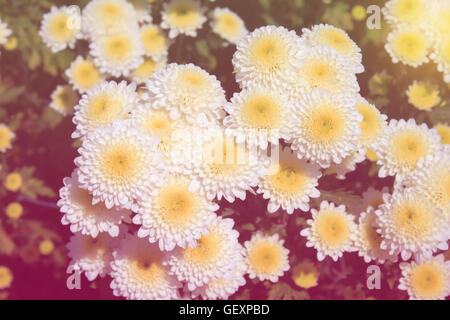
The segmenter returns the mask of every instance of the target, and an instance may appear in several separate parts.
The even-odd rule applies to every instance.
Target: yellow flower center
[[[99,20],[110,26],[115,24],[122,19],[123,19],[123,8],[120,7],[120,5],[113,3],[106,3],[106,0],[105,2],[101,4],[98,8],[98,16]]]
[[[306,79],[310,86],[328,90],[329,91],[334,93],[337,89],[337,72],[334,66],[328,61],[324,59],[312,59],[302,68],[301,73]]]
[[[345,55],[349,55],[353,49],[351,41],[348,37],[343,30],[331,28],[328,29],[321,32],[321,39],[324,44],[333,48],[339,52],[343,53]]]
[[[0,150],[4,150],[9,147],[10,147],[12,137],[12,133],[10,129],[8,127],[0,125]]]
[[[96,126],[103,126],[107,124],[112,122],[113,120],[123,118],[124,114],[123,106],[115,93],[105,91],[107,92],[102,92],[96,96],[92,97],[87,106],[86,111],[87,118]]]
[[[252,267],[260,272],[264,273],[269,274],[273,273],[279,270],[282,265],[282,258],[283,256],[281,248],[277,244],[269,242],[261,241],[254,244],[249,251],[248,256],[249,262]]]
[[[414,239],[429,235],[433,228],[435,222],[431,206],[419,201],[405,199],[394,207],[392,212],[393,216],[393,222],[396,229],[399,233],[411,239]]]
[[[220,255],[222,250],[221,238],[217,231],[212,227],[208,235],[204,235],[197,241],[197,245],[195,249],[188,247],[185,250],[185,255],[189,261],[193,262],[194,264],[201,265],[207,264],[213,261],[216,257]]]
[[[396,17],[403,22],[411,23],[420,21],[424,17],[424,13],[427,9],[424,1],[420,0],[400,0],[395,3],[392,9],[392,14]]]
[[[305,126],[306,126],[309,138],[315,143],[324,144],[331,144],[341,139],[345,131],[345,118],[340,109],[333,105],[329,104],[325,104],[323,105],[314,107],[311,111],[310,115],[307,117]]]
[[[359,138],[363,142],[368,142],[377,137],[380,132],[381,126],[381,122],[380,115],[373,109],[368,105],[364,103],[357,103],[356,108],[363,117],[363,119],[360,124],[361,134]]]
[[[54,16],[51,20],[49,24],[49,32],[51,37],[55,40],[60,42],[64,42],[68,41],[73,37],[75,33],[75,29],[69,27],[69,21],[70,15],[66,13],[60,13]]]
[[[170,7],[168,11],[168,21],[173,25],[179,28],[187,28],[194,27],[198,22],[201,16],[201,14],[196,7],[192,2],[188,1],[179,0]]]
[[[317,233],[319,238],[322,243],[329,247],[336,248],[341,247],[349,241],[350,233],[350,228],[347,220],[340,214],[331,210],[326,212],[319,215],[316,220],[316,227]]]
[[[200,207],[200,200],[198,195],[189,191],[189,187],[187,183],[178,184],[170,184],[162,188],[158,196],[158,203],[159,213],[165,222],[172,225],[182,226],[191,221],[193,217],[195,217]]]
[[[240,30],[240,26],[239,22],[234,15],[227,12],[223,13],[222,13],[215,19],[217,19],[215,23],[216,24],[216,28],[219,34],[222,34],[227,36],[232,37],[238,34]]]
[[[288,57],[288,53],[286,49],[284,44],[281,39],[274,35],[265,35],[265,36],[254,40],[254,41],[250,48],[250,53],[251,59],[255,65],[259,67],[260,69],[272,72],[275,72],[283,68]]]
[[[128,180],[135,176],[139,171],[139,154],[135,152],[137,151],[133,146],[124,141],[124,142],[116,144],[111,145],[105,148],[102,159],[103,161],[103,168],[105,173],[110,179],[120,183]]]
[[[268,177],[268,179],[274,188],[279,192],[283,194],[291,195],[295,195],[299,193],[304,189],[307,184],[308,179],[307,172],[297,164],[284,164],[281,162],[278,169],[277,173]]]
[[[411,287],[415,294],[422,298],[426,299],[430,299],[434,297],[439,296],[445,289],[447,279],[444,270],[437,266],[429,263],[424,263],[414,267],[410,278],[411,282]]]
[[[245,103],[242,109],[242,118],[247,124],[253,128],[258,129],[264,129],[279,128],[281,123],[281,107],[275,99],[269,95],[260,94],[249,98]]]
[[[398,164],[407,169],[414,169],[417,163],[422,157],[426,156],[429,151],[429,147],[428,142],[424,136],[419,132],[409,130],[400,132],[392,137],[391,138],[391,146],[390,150],[393,156],[396,160]]]
[[[165,37],[158,27],[154,26],[147,26],[142,29],[141,34],[141,40],[146,50],[147,51],[153,54],[161,53],[165,49],[167,45]]]
[[[450,144],[450,126],[442,124],[439,124],[434,127],[437,131],[441,138],[441,144]],[[1,144],[0,147],[1,149]]]
[[[55,247],[53,242],[51,240],[47,239],[42,241],[41,241],[39,245],[39,249],[40,253],[44,255],[48,255],[52,253],[53,252]]]
[[[315,267],[314,264],[307,260],[305,260],[294,268],[292,278],[295,284],[300,287],[306,289],[317,286],[318,283],[319,273]]]
[[[422,62],[428,53],[429,43],[427,38],[425,34],[421,32],[412,30],[408,30],[400,32],[396,36],[392,41],[392,49],[395,54],[401,59],[407,62],[412,63],[418,63]]]
[[[409,88],[408,93],[409,102],[417,108],[421,110],[428,110],[440,103],[441,100],[439,96],[439,92],[434,86],[429,83],[425,82],[416,82]]]
[[[9,173],[6,178],[5,185],[6,189],[10,191],[15,191],[19,190],[22,185],[22,178],[20,174],[18,173]]]
[[[151,58],[147,58],[140,66],[133,71],[134,75],[141,79],[149,79],[159,67],[160,64],[152,59]]]
[[[114,62],[119,62],[128,59],[132,54],[134,47],[133,42],[128,34],[124,33],[120,33],[110,36],[108,36],[105,41],[103,49],[108,59]]]
[[[134,278],[139,283],[154,283],[159,281],[166,276],[166,271],[161,261],[162,259],[162,255],[154,250],[152,252],[144,253],[139,256],[135,259],[131,261],[130,268],[132,274]]]
[[[73,71],[73,81],[80,87],[84,89],[88,89],[93,87],[99,84],[101,80],[101,76],[99,71],[91,61],[82,61],[74,66]]]
[[[17,219],[21,217],[23,213],[23,208],[21,204],[17,202],[12,202],[14,203],[10,203],[6,208],[6,214],[9,218],[13,219]]]

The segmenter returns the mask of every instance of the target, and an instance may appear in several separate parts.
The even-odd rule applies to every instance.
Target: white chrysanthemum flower
[[[167,56],[163,56],[160,60],[154,60],[153,58],[149,57],[144,58],[144,62],[139,66],[131,72],[131,78],[135,83],[140,84],[144,84],[153,76],[155,72],[165,67],[167,63]]]
[[[224,277],[228,279],[232,277],[232,272],[243,259],[241,247],[238,242],[239,233],[233,229],[234,223],[232,219],[224,219],[218,216],[211,225],[209,234],[202,236],[197,242],[196,248],[188,247],[184,249],[180,248],[176,248],[172,254],[168,255],[165,263],[170,269],[170,274],[176,275],[179,281],[186,281],[189,291],[192,291],[207,284],[210,280],[216,280]]]
[[[88,235],[84,235],[78,232],[71,237],[67,245],[68,255],[71,260],[69,264],[68,269],[76,270],[80,272],[84,272],[88,280],[91,281],[95,280],[97,276],[104,277],[110,272],[110,263],[112,259],[112,252],[119,243],[121,237],[116,237],[114,238],[105,233],[100,234],[95,239]]]
[[[341,163],[344,158],[348,156],[358,148],[358,141],[361,131],[359,127],[362,117],[355,107],[355,96],[352,94],[333,94],[320,90],[315,90],[310,94],[305,94],[299,98],[299,106],[292,112],[293,124],[291,129],[292,141],[291,147],[297,154],[298,158],[305,158],[315,162],[319,163],[321,167],[326,168],[330,166],[332,162]]]
[[[346,56],[330,47],[321,44],[307,49],[304,53],[303,63],[301,67],[297,68],[295,77],[290,80],[290,87],[293,91],[290,96],[299,96],[312,91],[317,88],[328,91],[333,94],[344,92],[354,94],[358,93],[360,89],[354,69],[354,66],[347,60]]]
[[[83,10],[82,17],[82,24],[84,32],[88,34],[93,42],[98,37],[122,33],[127,31],[134,32],[138,27],[138,18],[135,10],[132,4],[125,0],[91,0]]]
[[[41,26],[39,33],[45,43],[53,52],[57,52],[69,48],[73,49],[76,41],[82,37],[80,20],[81,18],[78,12],[70,7],[64,6],[58,8],[52,5],[50,12],[43,15]]]
[[[387,38],[387,42],[385,48],[392,58],[393,63],[401,62],[413,67],[417,67],[429,61],[428,55],[432,45],[431,39],[432,37],[425,31],[417,27],[410,25],[400,25],[390,33]]]
[[[128,119],[130,111],[138,104],[138,97],[135,84],[127,84],[125,80],[118,84],[114,81],[109,82],[104,82],[100,85],[89,90],[82,97],[75,109],[75,114],[72,120],[76,126],[76,130],[72,134],[72,138],[78,138],[87,135],[98,127],[102,127],[112,122],[117,119]]]
[[[378,227],[377,220],[377,216],[373,207],[369,206],[366,211],[360,214],[357,235],[355,243],[355,248],[358,252],[358,255],[364,258],[364,262],[368,263],[372,260],[383,264],[387,260],[395,262],[398,256],[389,254],[389,251],[381,249],[382,236],[377,231]]]
[[[128,76],[132,70],[140,66],[143,62],[143,57],[144,51],[143,46],[136,32],[132,31],[126,31],[119,33],[97,37],[90,43],[90,54],[92,55],[94,62],[99,68],[101,72],[111,75],[115,77]]]
[[[414,188],[436,207],[442,210],[442,213],[447,221],[450,223],[450,146],[443,146],[439,151],[424,158],[419,161],[416,169],[411,174],[406,177],[405,181],[400,182],[406,186]]]
[[[197,1],[191,0],[172,0],[168,3],[164,3],[163,6],[161,27],[165,29],[169,29],[169,38],[173,39],[180,34],[183,34],[187,36],[195,37],[198,31],[206,21],[207,19],[204,14],[204,10]]]
[[[268,159],[256,149],[249,150],[243,143],[236,143],[234,139],[225,136],[224,130],[215,128],[208,130],[199,130],[191,127],[190,131],[184,131],[184,142],[178,142],[177,147],[172,154],[174,165],[178,165],[179,169],[190,177],[193,185],[200,185],[200,190],[209,200],[225,198],[229,202],[234,202],[236,197],[242,200],[246,199],[246,191],[250,189],[258,184],[258,179],[267,171]]]
[[[227,8],[215,8],[211,15],[212,16],[211,27],[214,32],[223,38],[231,43],[235,44],[245,36],[248,32],[245,26],[244,22],[236,13],[232,11]]]
[[[136,12],[137,17],[137,21],[140,23],[151,23],[153,19],[151,13],[151,5],[149,0],[126,0],[132,4]]]
[[[267,149],[269,143],[273,145],[278,145],[280,139],[288,139],[288,134],[293,106],[283,93],[263,87],[247,88],[240,92],[234,94],[230,103],[225,104],[225,110],[229,115],[223,119],[223,123],[225,127],[225,131],[228,136],[236,137],[236,142],[241,143],[246,142],[249,147],[259,147],[263,149]]]
[[[402,119],[398,120],[392,119],[386,131],[386,137],[374,150],[380,158],[377,162],[381,167],[378,172],[379,177],[383,177],[397,175],[401,177],[408,174],[416,168],[419,160],[437,151],[440,147],[440,137],[435,129],[429,129],[426,124],[417,125],[414,119],[410,119],[406,121]]]
[[[245,242],[244,244],[246,251],[245,261],[250,279],[258,278],[260,281],[269,280],[274,283],[278,281],[279,277],[283,276],[284,272],[288,271],[290,267],[288,258],[289,250],[284,247],[284,240],[279,238],[278,234],[274,234],[270,236],[264,234],[259,231],[252,235],[250,240]]]
[[[400,253],[403,260],[408,260],[412,255],[430,257],[434,251],[439,249],[444,250],[448,249],[447,241],[448,237],[448,226],[440,213],[439,209],[433,207],[433,204],[420,194],[411,189],[402,189],[400,190],[395,190],[392,196],[388,194],[383,195],[384,202],[376,212],[378,219],[379,229],[377,230],[381,235],[383,239],[380,247],[384,250],[388,250],[390,254],[396,254]]]
[[[196,248],[196,241],[204,235],[209,233],[209,225],[215,220],[216,216],[215,211],[219,209],[218,205],[209,201],[196,190],[190,186],[190,180],[180,175],[172,175],[167,177],[163,185],[158,189],[154,191],[141,201],[141,205],[137,210],[138,214],[133,219],[133,223],[141,225],[137,235],[142,238],[147,238],[152,243],[158,242],[160,250],[168,251],[173,250],[176,245],[184,248],[188,247]]]
[[[162,264],[165,257],[165,253],[161,252],[156,245],[150,244],[147,240],[138,238],[134,236],[128,235],[125,239],[121,241],[118,249],[113,252],[113,258],[110,275],[112,279],[110,286],[115,296],[122,296],[127,299],[136,300],[160,300],[179,299],[178,289],[181,285],[174,276],[169,275],[168,268]]]
[[[169,42],[164,33],[157,25],[151,24],[145,24],[140,29],[140,39],[143,45],[144,50],[145,54],[149,56],[156,61],[158,61],[168,55]]]
[[[106,232],[112,237],[117,237],[119,233],[119,225],[124,221],[131,222],[130,216],[131,212],[127,210],[114,208],[108,210],[103,203],[92,204],[92,197],[87,190],[80,188],[77,168],[71,176],[63,179],[64,187],[61,188],[59,192],[60,199],[57,204],[64,215],[62,221],[62,225],[70,225],[70,229],[72,233],[80,232],[84,235],[89,235],[96,238],[99,233]]]
[[[15,134],[9,127],[2,123],[0,123],[0,152],[4,153],[13,146],[12,145],[11,143],[13,139],[14,139],[16,135]]]
[[[377,107],[371,104],[361,97],[359,97],[356,104],[356,108],[362,116],[362,120],[360,123],[361,134],[358,141],[361,146],[367,148],[375,148],[377,144],[381,141],[386,138],[387,120],[387,115],[381,114]]]
[[[0,21],[0,45],[2,45],[7,42],[7,38],[11,35],[12,32],[11,31],[8,27],[7,23],[6,22],[2,22],[1,18]]]
[[[74,160],[79,169],[79,177],[80,187],[88,190],[93,196],[93,205],[103,200],[107,208],[115,206],[129,209],[140,200],[154,188],[161,184],[166,172],[165,163],[161,154],[157,149],[159,141],[159,136],[150,137],[131,125],[128,120],[117,120],[112,123],[91,132],[83,141],[82,147],[78,149],[80,156]]]
[[[232,60],[237,81],[242,88],[252,85],[257,85],[267,87],[279,88],[285,84],[295,82],[296,70],[302,65],[302,58],[306,47],[303,41],[297,35],[294,31],[290,31],[283,27],[265,26],[256,29],[247,35],[238,42],[236,51]]]
[[[257,193],[263,194],[263,199],[269,199],[267,209],[270,214],[281,208],[289,214],[293,213],[295,209],[300,209],[303,211],[309,211],[309,202],[310,198],[316,198],[320,196],[320,191],[316,188],[318,185],[318,180],[322,175],[319,166],[313,163],[310,163],[303,159],[298,159],[289,148],[285,147],[279,154],[278,165],[277,169],[272,173],[261,176],[259,183]]]
[[[69,79],[70,84],[77,90],[82,93],[98,85],[103,82],[105,77],[101,74],[99,70],[90,59],[85,59],[81,56],[78,56],[71,64],[69,68],[64,72]]]
[[[437,65],[438,71],[444,73],[446,82],[450,82],[450,35],[445,35],[447,36],[442,36],[436,41],[433,52],[430,56]]]
[[[362,162],[366,159],[365,155],[367,150],[363,148],[359,148],[355,151],[352,151],[350,155],[342,159],[341,163],[334,163],[329,167],[325,170],[324,175],[331,175],[336,174],[336,179],[341,180],[345,180],[346,174],[352,172],[356,170],[356,165]]]
[[[326,256],[330,256],[335,262],[342,256],[344,252],[349,252],[354,251],[354,243],[357,233],[357,227],[354,221],[354,216],[346,213],[344,204],[336,207],[333,203],[322,201],[319,210],[311,209],[312,219],[307,220],[308,227],[301,231],[300,235],[307,238],[306,247],[314,247],[317,251],[317,259],[320,261],[324,260]]]
[[[450,35],[450,1],[446,0],[435,0],[427,4],[431,10],[431,19],[426,21],[429,23],[429,26],[437,38]]]
[[[401,263],[400,266],[402,276],[399,284],[398,289],[407,291],[410,300],[445,300],[446,297],[450,295],[450,261],[446,261],[443,254],[431,258],[418,261],[419,262],[413,261],[410,264],[406,263]]]
[[[428,20],[431,13],[430,7],[430,3],[425,0],[389,0],[385,5],[382,10],[385,18],[390,23],[394,25],[405,23],[411,25],[424,25]]]
[[[232,295],[237,292],[240,287],[245,285],[246,281],[244,277],[247,269],[244,259],[243,261],[237,263],[236,267],[232,271],[232,275],[228,278],[224,277],[209,281],[207,284],[199,288],[195,289],[193,293],[192,292],[193,297],[201,296],[204,300],[228,299]]]
[[[328,24],[321,24],[315,25],[310,29],[304,28],[302,30],[303,34],[302,36],[310,46],[324,45],[332,48],[346,56],[348,60],[354,67],[354,73],[360,73],[364,72],[364,67],[362,64],[362,57],[361,50],[345,31]]]
[[[63,85],[58,85],[52,93],[51,96],[51,102],[49,106],[54,110],[59,113],[65,116],[74,113],[74,107],[78,104],[79,100],[79,96],[76,91],[74,91],[71,87],[66,85],[62,86]]]
[[[170,111],[171,116],[174,120],[182,117],[192,124],[197,125],[206,126],[209,122],[219,120],[223,115],[223,106],[226,102],[225,95],[220,83],[215,76],[211,75],[202,69],[192,64],[182,65],[171,63],[156,73],[147,83],[148,94],[143,97],[144,101],[147,100],[156,108],[164,108]]]

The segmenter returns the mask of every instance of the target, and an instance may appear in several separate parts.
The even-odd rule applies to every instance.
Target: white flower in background
[[[0,18],[0,45],[2,45],[6,43],[8,38],[11,34],[12,32],[8,27],[7,23],[2,21]]]
[[[157,25],[151,24],[147,24],[140,27],[140,39],[143,45],[144,50],[145,54],[149,56],[156,61],[158,61],[162,59],[168,55],[169,42],[164,33]]]
[[[66,75],[69,79],[70,84],[77,90],[81,93],[83,93],[92,88],[102,83],[105,78],[99,70],[91,60],[92,59],[86,59],[81,56],[77,56],[77,58],[72,62],[70,66],[65,72]]]
[[[215,122],[223,117],[223,106],[226,102],[225,95],[220,82],[216,78],[197,66],[192,64],[182,65],[172,63],[155,73],[151,79],[147,82],[148,93],[142,97],[144,101],[149,102],[155,108],[164,108],[170,111],[171,118],[176,119],[181,117],[193,125],[202,126],[207,126],[211,122]]]
[[[278,234],[266,235],[260,232],[256,232],[248,242],[247,240],[244,244],[246,251],[245,261],[247,266],[247,271],[251,279],[257,278],[261,281],[268,280],[275,283],[290,268],[288,258],[289,250],[284,247],[284,240],[279,238]]]
[[[245,275],[247,268],[244,260],[237,263],[236,267],[234,268],[230,277],[225,279],[225,277],[210,281],[205,285],[199,288],[195,289],[193,293],[192,292],[193,297],[201,296],[204,300],[227,299],[232,295],[237,292],[238,289],[246,284]]]
[[[437,65],[438,71],[444,73],[444,79],[448,84],[450,81],[450,35],[446,35],[439,38],[436,42],[434,46],[434,51],[430,56]]]
[[[90,54],[92,55],[94,63],[98,66],[101,72],[111,75],[115,77],[128,76],[132,70],[140,66],[143,62],[143,57],[144,51],[143,46],[136,32],[132,31],[127,31],[118,33],[96,37],[90,44]]]
[[[423,0],[389,0],[385,5],[382,10],[385,17],[388,22],[395,25],[405,23],[405,24],[426,26],[425,25],[429,20],[431,14],[430,5],[429,1]]]
[[[419,160],[436,152],[440,147],[440,137],[435,129],[429,129],[426,124],[416,124],[415,119],[410,119],[406,121],[402,119],[398,120],[392,119],[391,120],[386,131],[386,137],[374,150],[380,158],[376,163],[382,166],[379,170],[379,177],[383,177],[397,175],[400,177],[407,175],[416,168]]]
[[[315,90],[310,94],[305,94],[298,99],[299,103],[298,107],[294,109],[292,114],[293,120],[291,129],[292,143],[291,148],[297,153],[297,157],[307,159],[319,163],[322,168],[326,168],[330,166],[332,162],[340,164],[344,158],[352,154],[358,147],[357,143],[361,132],[359,127],[362,117],[355,107],[355,95],[339,93],[333,94],[320,90]]]
[[[236,51],[232,61],[237,82],[243,88],[253,85],[262,86],[272,88],[279,88],[286,83],[292,83],[296,81],[296,70],[303,64],[303,55],[306,48],[303,41],[298,37],[294,31],[290,31],[283,27],[265,26],[256,29],[252,32],[248,34],[238,42]]]
[[[76,130],[72,134],[72,138],[77,138],[82,137],[99,127],[103,127],[117,119],[127,119],[131,110],[138,105],[138,97],[135,84],[127,84],[126,80],[116,84],[114,80],[109,82],[104,82],[98,86],[87,91],[82,97],[75,109],[75,114],[73,118],[73,122],[76,126]]]
[[[151,9],[151,5],[149,0],[126,0],[132,4],[136,12],[137,20],[140,23],[151,23],[153,19],[152,20]]]
[[[60,199],[57,204],[64,215],[62,221],[62,225],[70,225],[70,230],[74,233],[79,232],[84,235],[88,235],[96,238],[100,233],[104,232],[108,233],[111,237],[117,237],[119,234],[119,227],[122,221],[131,222],[130,216],[131,212],[127,210],[114,208],[108,210],[103,203],[92,204],[93,197],[89,194],[88,190],[80,188],[79,180],[77,169],[75,169],[71,176],[63,179],[64,187],[61,188],[59,192]]]
[[[447,240],[449,233],[444,219],[440,213],[439,209],[433,207],[433,204],[420,194],[411,189],[403,189],[394,191],[393,195],[385,194],[383,197],[385,202],[376,211],[379,227],[377,231],[380,233],[383,239],[380,247],[384,250],[388,250],[391,255],[401,254],[402,260],[409,260],[413,254],[417,256],[430,257],[435,250],[448,250]]]
[[[344,30],[327,24],[320,24],[318,25],[314,25],[311,29],[303,28],[302,31],[303,32],[302,36],[310,46],[323,45],[330,47],[341,53],[347,57],[349,63],[353,65],[355,74],[364,72],[364,67],[362,64],[362,57],[361,50],[353,40],[348,35]]]
[[[353,64],[349,62],[345,55],[337,51],[330,47],[321,44],[313,47],[309,47],[303,53],[303,62],[302,66],[296,69],[295,77],[291,78],[290,84],[291,96],[297,96],[312,92],[316,88],[328,91],[333,94],[338,93],[348,93],[354,94],[358,93],[360,89],[355,72],[355,68]]]
[[[93,205],[103,200],[108,209],[114,206],[129,209],[133,207],[137,202],[150,193],[152,189],[161,184],[166,173],[166,167],[161,154],[157,149],[159,141],[159,136],[150,137],[132,126],[130,122],[125,120],[117,120],[112,123],[91,132],[83,141],[82,147],[78,149],[80,156],[74,160],[79,169],[79,177],[80,187],[88,190],[93,197]]]
[[[138,84],[144,84],[153,76],[155,72],[165,67],[167,63],[167,56],[163,56],[160,60],[155,60],[150,57],[145,57],[143,63],[131,72],[130,76],[133,81]]]
[[[401,62],[412,67],[417,67],[429,61],[429,54],[432,44],[431,40],[432,36],[422,29],[418,27],[409,25],[398,25],[388,36],[385,48],[392,58],[393,63]]]
[[[70,86],[64,85],[58,85],[52,93],[51,96],[51,102],[49,106],[54,110],[59,113],[65,116],[74,113],[74,107],[78,104],[79,96],[77,92],[73,90]]]
[[[209,201],[196,190],[190,186],[190,181],[185,177],[177,175],[171,175],[166,178],[164,184],[159,189],[153,190],[151,194],[142,200],[141,204],[137,210],[138,214],[133,219],[133,223],[141,225],[137,235],[142,238],[147,238],[152,243],[158,242],[160,250],[165,251],[173,250],[177,246],[184,248],[188,247],[196,248],[196,241],[204,235],[209,233],[209,227],[214,221],[216,217],[215,211],[219,209],[218,205]]]
[[[258,186],[257,193],[262,194],[264,199],[269,199],[267,209],[270,214],[281,208],[287,211],[288,214],[292,214],[296,208],[306,212],[309,211],[309,202],[310,198],[316,198],[320,196],[320,191],[316,188],[318,185],[318,180],[322,175],[320,168],[317,164],[310,163],[303,159],[298,159],[289,148],[285,147],[279,154],[278,165],[277,169],[271,174],[261,176]]]
[[[317,251],[317,259],[320,261],[324,260],[326,256],[330,256],[335,262],[342,256],[344,252],[350,252],[355,250],[354,245],[357,234],[357,226],[354,221],[354,216],[346,213],[344,205],[336,206],[332,203],[326,201],[322,201],[319,210],[311,209],[312,219],[307,220],[308,227],[301,231],[300,235],[307,238],[306,247],[314,247]]]
[[[208,282],[222,278],[231,279],[233,271],[243,259],[241,247],[238,242],[239,233],[233,229],[234,223],[232,219],[224,219],[218,216],[215,221],[210,225],[210,232],[199,239],[195,248],[188,247],[184,249],[178,248],[166,257],[165,265],[169,267],[170,271],[169,273],[176,276],[179,281],[186,281],[189,291],[192,291],[207,284]]]
[[[397,255],[391,255],[388,250],[381,249],[381,243],[383,239],[377,231],[378,227],[377,220],[377,216],[373,207],[369,206],[366,211],[361,213],[359,217],[359,221],[356,240],[355,243],[355,248],[358,252],[358,255],[364,258],[364,262],[368,263],[372,260],[381,263],[389,260],[395,262],[397,259]]]
[[[163,6],[161,27],[165,29],[169,29],[169,38],[173,39],[174,38],[181,34],[188,36],[195,37],[198,31],[206,21],[207,19],[204,14],[204,10],[197,1],[191,0],[172,0],[168,3],[164,3]]]
[[[78,233],[72,235],[67,245],[68,253],[68,257],[71,259],[69,263],[68,270],[72,269],[72,274],[74,269],[85,273],[86,277],[89,281],[95,280],[98,276],[105,277],[110,271],[110,263],[112,259],[112,251],[119,243],[121,237],[116,237],[114,238],[105,233],[101,233],[96,238]]]
[[[5,153],[6,151],[12,147],[11,141],[15,138],[15,134],[9,127],[2,123],[0,123],[0,151],[1,153]]]
[[[110,275],[112,279],[110,286],[115,296],[122,296],[127,299],[136,300],[160,300],[179,299],[178,289],[182,286],[174,276],[169,275],[168,270],[163,264],[165,253],[161,252],[156,245],[150,243],[145,239],[140,239],[134,236],[128,235],[125,239],[120,242],[120,246],[113,252],[113,259],[111,263],[111,270]]]
[[[49,12],[43,15],[39,34],[42,38],[44,42],[54,53],[69,48],[73,49],[76,41],[82,38],[80,19],[79,12],[78,12],[70,7],[64,6],[58,8],[54,6],[52,6]]]
[[[357,100],[356,107],[357,111],[362,115],[362,120],[360,123],[361,134],[358,141],[362,147],[371,149],[376,148],[376,146],[381,141],[386,138],[387,120],[387,115],[381,114],[377,107],[370,103],[360,96]]]
[[[443,254],[428,259],[424,259],[417,261],[413,261],[409,263],[404,262],[400,264],[401,274],[400,282],[398,286],[398,289],[407,291],[410,300],[443,300],[450,295],[450,261],[446,261]]]
[[[91,41],[95,41],[98,37],[117,34],[125,32],[134,33],[138,27],[138,16],[132,4],[125,0],[91,0],[82,11],[82,23],[83,31],[89,35]]]
[[[280,139],[287,139],[291,116],[293,107],[290,102],[283,93],[263,87],[254,87],[245,89],[240,92],[234,94],[229,103],[225,104],[225,110],[229,115],[224,118],[223,122],[227,136],[236,137],[236,142],[241,143],[246,142],[249,147],[259,147],[263,149],[267,149],[269,143],[273,145],[278,145]]]
[[[350,155],[342,159],[341,163],[334,163],[329,167],[325,169],[324,175],[331,175],[336,174],[336,179],[341,180],[345,180],[346,174],[355,171],[357,164],[362,162],[366,159],[365,154],[367,150],[360,148],[355,151],[351,152]]]
[[[241,39],[248,33],[243,20],[235,13],[227,8],[215,8],[211,15],[212,16],[211,27],[214,32],[223,38],[231,43],[235,44]]]
[[[439,38],[450,35],[450,2],[447,0],[437,0],[430,3],[426,3],[431,10],[431,19],[426,21],[430,24],[431,29],[435,35],[435,37]]]
[[[385,186],[380,190],[370,187],[365,191],[362,194],[362,202],[359,203],[359,205],[355,211],[356,215],[364,211],[368,210],[369,206],[376,210],[384,201],[383,198],[383,194],[388,193],[389,193],[389,187]]]

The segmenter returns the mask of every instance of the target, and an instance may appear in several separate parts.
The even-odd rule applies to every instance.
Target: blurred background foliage
[[[48,0],[0,0],[0,17],[12,29],[14,41],[3,48],[0,58],[0,122],[8,125],[16,134],[12,149],[0,155],[0,183],[0,264],[13,266],[14,281],[10,289],[0,290],[0,298],[87,298],[91,299],[112,298],[108,280],[97,280],[90,284],[83,278],[81,291],[67,289],[65,268],[67,264],[65,245],[71,232],[60,224],[60,215],[56,207],[57,193],[62,184],[62,179],[73,171],[77,144],[69,137],[74,128],[70,117],[64,117],[49,108],[50,96],[57,85],[68,83],[64,73],[76,55],[88,53],[88,43],[80,40],[74,50],[69,49],[53,54],[43,43],[38,33],[42,16],[54,5],[58,6],[76,4],[82,8],[88,1]],[[426,123],[430,126],[450,120],[450,89],[432,63],[414,69],[401,64],[393,64],[384,47],[389,28],[383,18],[381,29],[368,30],[364,12],[356,10],[354,6],[385,5],[383,0],[357,1],[353,0],[219,0],[215,2],[203,1],[206,7],[228,7],[242,18],[250,31],[258,27],[270,24],[283,26],[301,33],[301,29],[320,23],[328,23],[344,29],[361,48],[366,71],[358,76],[362,96],[372,102],[391,118],[415,118],[418,123]],[[382,289],[375,292],[366,289],[366,264],[354,253],[346,255],[335,264],[328,259],[321,263],[316,263],[314,250],[305,248],[305,241],[297,232],[305,225],[306,215],[296,213],[291,216],[281,212],[268,216],[266,212],[266,201],[249,193],[247,201],[233,204],[221,202],[221,213],[239,221],[240,241],[248,240],[255,229],[278,233],[289,240],[286,244],[290,250],[291,270],[275,285],[265,282],[251,281],[234,296],[239,299],[298,299],[343,298],[348,299],[385,298],[406,298],[405,294],[395,289],[399,267],[388,264],[383,265]],[[238,88],[233,74],[231,59],[236,47],[232,45],[225,46],[223,40],[211,31],[210,24],[206,23],[196,38],[180,36],[173,41],[169,53],[169,62],[193,63],[218,76],[229,98]],[[325,176],[318,182],[323,198],[355,208],[361,201],[361,195],[369,186],[378,189],[392,185],[392,179],[378,179],[376,164],[366,160],[342,182],[333,176]],[[428,112],[418,110],[408,103],[406,91],[414,80],[426,80],[439,87],[442,104]],[[293,274],[294,266],[305,261],[313,266],[309,275],[312,281],[316,278],[319,285],[307,289],[296,284]],[[12,192],[2,186],[10,172],[18,172],[23,179],[19,190]],[[19,202],[23,207],[23,216],[18,219],[10,219],[5,214],[6,206],[12,202]],[[163,0],[150,0],[152,4],[153,22],[158,23]],[[317,207],[318,199],[311,204]]]

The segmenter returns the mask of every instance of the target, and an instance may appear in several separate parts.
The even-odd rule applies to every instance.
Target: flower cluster
[[[389,0],[383,8],[384,15],[393,30],[388,36],[388,41],[386,45],[386,49],[391,56],[394,63],[400,62],[413,67],[417,67],[432,60],[437,64],[437,69],[443,73],[445,82],[450,82],[450,1],[446,0],[438,0],[430,2],[423,0]]]
[[[306,246],[314,248],[320,262],[328,257],[337,262],[345,253],[355,251],[367,261],[415,260],[401,265],[402,275],[399,288],[407,290],[411,298],[445,298],[449,293],[449,267],[436,252],[448,249],[450,220],[449,207],[450,155],[448,146],[441,144],[437,131],[412,120],[388,120],[374,105],[362,97],[356,75],[364,71],[360,49],[343,30],[330,25],[316,25],[298,34],[283,27],[265,26],[248,33],[239,17],[227,9],[216,9],[211,16],[212,29],[237,47],[231,62],[239,89],[227,100],[222,84],[215,76],[193,64],[168,63],[168,41],[180,35],[195,36],[207,19],[199,3],[192,0],[173,0],[163,5],[160,28],[153,24],[148,6],[136,6],[124,0],[92,0],[79,16],[80,24],[68,24],[68,8],[54,8],[44,17],[41,33],[47,45],[56,51],[72,47],[77,39],[84,38],[90,42],[90,57],[77,57],[66,73],[74,90],[82,95],[79,100],[68,94],[56,94],[54,108],[69,113],[61,105],[70,100],[73,107],[74,138],[80,141],[79,155],[75,160],[76,169],[65,179],[58,204],[63,214],[62,221],[74,233],[69,244],[70,268],[82,271],[89,280],[109,275],[113,294],[130,299],[177,299],[181,298],[226,299],[246,283],[245,277],[276,282],[289,270],[289,252],[280,234],[255,231],[248,241],[240,241],[235,221],[221,215],[219,201],[245,200],[248,191],[268,199],[267,212],[311,212],[310,218],[299,234],[306,238]],[[394,192],[367,192],[362,208],[352,208],[320,198],[319,179],[326,174],[342,179],[365,159],[368,152],[377,154],[380,177],[395,176]],[[313,286],[317,280],[314,271],[309,282],[304,280],[299,266],[294,277],[303,286]],[[130,80],[115,81],[111,77]],[[161,29],[168,29],[168,37]]]

